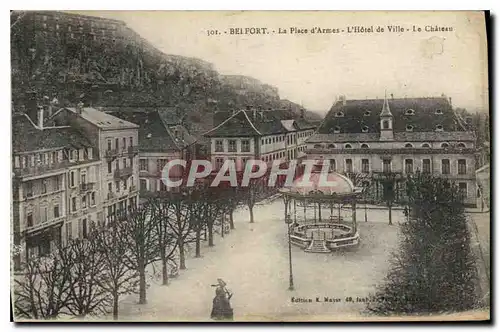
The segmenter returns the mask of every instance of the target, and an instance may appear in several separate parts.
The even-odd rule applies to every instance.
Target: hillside
[[[206,114],[218,110],[243,108],[248,105],[265,108],[282,108],[285,104],[297,117],[300,113],[300,106],[291,102],[280,100],[277,89],[252,78],[238,75],[223,76],[218,73],[210,63],[193,58],[164,54],[120,21],[58,12],[12,12],[11,19],[12,102],[15,109],[28,105],[35,94],[39,102],[43,96],[58,99],[60,105],[75,105],[80,99],[86,104],[105,109],[111,107],[175,107],[187,113],[192,120],[207,118]],[[306,112],[306,118],[319,118],[313,113]]]

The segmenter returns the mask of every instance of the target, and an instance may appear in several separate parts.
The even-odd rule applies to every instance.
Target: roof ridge
[[[208,134],[217,129],[226,123],[231,119],[241,112],[242,112],[242,110],[238,110],[240,111],[234,113],[229,117],[225,120],[215,127],[204,133],[203,136]]]
[[[260,131],[256,129],[256,128],[252,122],[249,118],[245,111],[243,111],[244,114],[247,120],[250,124],[253,129],[260,135],[262,135]]]

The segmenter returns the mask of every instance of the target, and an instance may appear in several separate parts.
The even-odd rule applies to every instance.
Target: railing
[[[132,167],[125,167],[127,168],[122,168],[116,169],[114,173],[114,177],[118,179],[119,178],[127,177],[132,175]]]
[[[63,161],[63,162],[47,164],[37,166],[22,168],[14,169],[13,171],[15,176],[19,177],[32,176],[40,175],[53,171],[62,170],[68,167],[68,161]]]
[[[130,192],[136,192],[137,191],[137,187],[135,185],[131,185],[129,191]]]
[[[106,150],[105,152],[105,156],[107,159],[116,158],[119,154],[118,150],[116,149],[112,149],[110,150]]]
[[[84,193],[90,191],[92,191],[94,188],[94,183],[93,183],[87,182],[89,183],[81,183],[80,186],[80,193]]]
[[[325,147],[321,148],[316,148],[305,149],[307,154],[383,154],[387,153],[394,154],[460,154],[475,154],[477,150],[470,148],[398,148],[394,149],[372,148],[360,148],[342,149],[334,148],[330,149]]]
[[[114,193],[112,192],[108,192],[107,197],[108,200],[114,199],[116,197]]]

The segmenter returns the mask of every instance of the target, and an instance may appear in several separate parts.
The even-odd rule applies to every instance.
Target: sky
[[[479,12],[269,12],[181,12],[155,11],[125,11],[87,12],[79,13],[119,19],[165,53],[199,58],[213,64],[219,73],[250,76],[278,88],[281,98],[289,99],[319,113],[326,113],[337,97],[342,95],[349,99],[383,98],[385,93],[396,98],[445,95],[452,98],[453,106],[475,110],[488,110],[487,42],[483,15]],[[231,28],[252,28],[266,28],[269,34],[239,35],[231,34]],[[313,27],[339,29],[339,33],[318,34],[309,32]],[[295,34],[277,34],[280,28],[289,32],[291,28],[308,29],[308,33]],[[356,26],[369,28],[373,26],[374,32],[362,33],[347,33]],[[424,31],[429,27],[451,27],[453,31]],[[405,32],[389,32],[388,26],[400,26]],[[209,30],[218,30],[218,35],[208,35]],[[376,32],[377,27],[383,27],[385,32]],[[423,31],[412,32],[414,27]]]

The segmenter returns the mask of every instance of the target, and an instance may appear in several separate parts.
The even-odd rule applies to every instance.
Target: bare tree
[[[104,270],[100,278],[97,279],[97,284],[111,295],[113,304],[113,318],[118,320],[118,304],[120,296],[137,292],[138,278],[138,274],[136,270],[131,270],[126,261],[131,258],[126,258],[130,253],[130,241],[119,234],[124,232],[120,230],[124,223],[123,218],[110,218],[109,227],[96,233],[95,239],[98,250],[103,256],[103,260]]]

